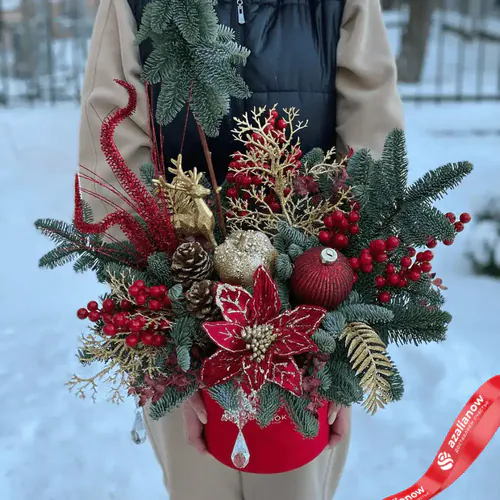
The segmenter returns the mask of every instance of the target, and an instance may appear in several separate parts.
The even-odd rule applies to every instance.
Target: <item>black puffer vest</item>
[[[238,12],[237,0],[219,0],[216,9],[221,23],[232,27],[236,33],[237,41],[252,51],[247,63],[241,72],[253,95],[249,100],[233,102],[232,115],[238,116],[258,106],[278,104],[278,109],[293,107],[300,109],[301,120],[309,119],[309,127],[300,133],[302,147],[305,152],[314,147],[328,149],[335,145],[336,109],[335,77],[336,73],[336,53],[344,4],[345,0],[243,0],[244,23]],[[225,178],[230,154],[236,151],[237,147],[231,138],[232,118],[223,121],[219,137],[208,140],[219,182]],[[184,164],[188,169],[196,166],[204,170],[205,162],[194,120],[191,116],[183,149]],[[165,159],[169,163],[179,152],[186,113],[181,112],[174,121],[163,130]],[[139,25],[143,7],[151,0],[127,0]],[[151,46],[145,42],[141,47],[141,57],[143,64],[151,51]]]

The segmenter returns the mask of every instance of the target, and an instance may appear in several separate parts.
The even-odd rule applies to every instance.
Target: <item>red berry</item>
[[[274,118],[277,118],[279,116],[279,112],[275,109],[272,109],[270,112],[270,116]]]
[[[134,285],[141,289],[145,287],[145,284],[143,280],[137,280],[132,284]]]
[[[400,242],[399,238],[395,236],[390,236],[386,241],[386,245],[388,250],[393,250],[395,249],[399,246]]]
[[[425,254],[425,252],[418,252],[416,256],[416,260],[419,262],[423,262],[427,260]]]
[[[404,267],[410,267],[412,263],[412,261],[411,257],[407,256],[404,256],[401,260],[401,265]]]
[[[79,308],[77,312],[77,317],[82,320],[86,319],[89,315],[89,313],[87,309],[85,308]]]
[[[328,215],[324,217],[323,222],[325,226],[326,227],[330,229],[334,227],[334,220],[332,216],[330,215]]]
[[[137,305],[141,306],[145,305],[148,299],[147,295],[141,293],[141,294],[134,298]]]
[[[373,260],[372,256],[369,254],[364,253],[366,254],[360,254],[360,263],[363,267],[363,265],[371,264]]]
[[[165,292],[163,292],[160,286],[153,286],[152,288],[151,286],[150,293],[151,297],[157,298],[163,296]]]
[[[235,177],[235,173],[233,172],[229,172],[226,176],[226,178],[227,182],[232,183],[234,182]],[[231,163],[230,166],[231,168]]]
[[[125,314],[121,313],[117,313],[119,314],[115,314],[113,318],[113,322],[115,325],[116,326],[120,327],[125,325],[127,321]]]
[[[257,186],[262,184],[263,182],[262,178],[256,175],[255,174],[252,178],[252,183]]]
[[[369,263],[371,264],[362,264],[361,267],[361,271],[365,273],[369,273],[373,272],[374,266],[373,268],[373,264]]]
[[[275,201],[273,201],[269,203],[269,205],[272,211],[275,212],[275,213],[280,211],[281,210],[281,206],[280,206],[279,202]]]
[[[393,264],[387,264],[387,266],[385,266],[385,272],[388,274],[394,274],[396,271],[396,266]]]
[[[456,222],[454,225],[455,231],[458,232],[462,232],[465,228],[464,224],[461,222]]]
[[[159,324],[159,329],[164,330],[168,329],[170,327],[171,323],[169,321],[165,320],[161,320]]]
[[[148,331],[141,333],[141,341],[146,345],[152,345],[153,337],[153,333],[149,331]]]
[[[348,237],[343,234],[335,234],[333,238],[334,245],[338,248],[345,248],[349,245],[349,241]]]
[[[373,258],[375,262],[380,263],[386,262],[388,258],[388,255],[384,252],[383,252],[375,255]]]
[[[390,292],[384,291],[379,294],[379,298],[380,302],[385,303],[389,302],[391,298]]]
[[[139,343],[140,339],[139,335],[135,333],[131,333],[133,334],[129,334],[126,339],[126,344],[130,347],[134,347]]]
[[[168,296],[169,295],[165,295],[165,297],[163,299],[162,304],[164,308],[169,308],[171,306],[171,302]]]
[[[111,324],[113,321],[113,315],[110,313],[102,313],[102,318],[105,324]]]
[[[353,257],[349,259],[350,264],[352,269],[355,270],[359,269],[360,267],[360,262],[358,258],[354,257]]]
[[[349,232],[353,235],[355,235],[359,233],[360,229],[358,225],[352,224],[349,228]]]
[[[412,247],[410,247],[407,249],[409,257],[414,257],[416,254],[416,249]]]
[[[386,278],[383,276],[380,275],[375,277],[375,284],[377,288],[381,288],[385,286],[386,282]]]
[[[281,118],[277,121],[276,126],[276,128],[280,130],[282,130],[286,129],[287,125],[286,121],[282,118]]]
[[[436,239],[430,238],[427,244],[427,247],[430,248],[434,248],[436,247],[438,243]]]
[[[87,305],[87,307],[88,311],[92,312],[93,311],[97,311],[98,309],[98,303],[95,301],[90,301]]]
[[[349,222],[353,223],[354,222],[358,222],[360,218],[359,212],[355,211],[351,211],[353,212],[349,213],[348,220],[349,218]]]
[[[341,230],[346,231],[348,228],[349,230],[350,225],[349,221],[344,217],[339,223],[338,225]]]
[[[340,210],[335,210],[332,215],[331,215],[335,225],[336,225],[340,224],[343,219],[345,218],[345,214]]]
[[[460,216],[460,221],[464,224],[466,224],[470,222],[471,220],[471,215],[468,213],[462,213]]]
[[[411,270],[408,276],[411,281],[416,281],[420,280],[421,276],[421,272],[418,270]]]
[[[353,284],[356,284],[358,280],[358,276],[357,274],[353,274]]]
[[[88,316],[91,322],[96,322],[101,319],[101,316],[99,312],[97,311],[91,311]]]
[[[136,285],[133,285],[129,287],[129,294],[133,297],[134,297],[138,296],[141,291]]]
[[[352,210],[358,212],[360,209],[360,203],[355,201],[351,200]]]
[[[397,274],[390,274],[387,278],[387,283],[391,286],[395,286],[399,285],[400,280],[400,276]]]
[[[381,239],[373,240],[370,244],[370,250],[375,253],[377,253],[382,252],[386,250],[386,245],[385,241]]]
[[[398,286],[402,288],[404,288],[408,286],[408,282],[406,278],[400,278],[400,280]]]
[[[444,240],[443,243],[447,246],[449,246],[453,244],[454,242],[453,238],[452,240]]]
[[[152,340],[152,345],[156,347],[160,347],[161,346],[165,343],[165,339],[163,335],[159,334],[154,334]]]
[[[232,198],[236,198],[238,195],[238,191],[236,187],[229,187],[226,193],[228,197]]]
[[[153,311],[157,311],[161,309],[162,307],[162,303],[158,300],[153,299],[149,301],[148,307]]]
[[[367,248],[363,248],[360,253],[361,255],[366,254],[371,256],[371,253],[369,249]]]
[[[243,175],[239,181],[239,183],[244,187],[249,187],[252,183],[252,177],[248,176],[250,175],[245,175],[244,177]]]
[[[132,332],[138,332],[140,331],[142,327],[141,323],[138,319],[134,319],[130,321],[129,326],[129,330]]]
[[[132,302],[126,299],[123,299],[120,303],[120,305],[121,309],[126,310],[128,310],[132,308],[133,306]]]
[[[449,212],[445,214],[445,215],[451,223],[454,223],[456,221],[456,217],[453,213]]]
[[[319,240],[321,244],[326,245],[329,243],[332,235],[330,231],[323,230],[319,232],[318,237]]]
[[[431,261],[434,257],[434,253],[430,250],[426,250],[424,253],[425,257],[425,261],[427,262]]]
[[[106,335],[111,336],[116,335],[117,331],[117,329],[115,325],[111,324],[106,324],[103,329],[103,333]]]
[[[167,287],[166,286],[162,284],[163,285],[159,285],[159,287],[161,291],[161,296],[165,295],[168,291]]]
[[[429,262],[423,262],[420,267],[421,271],[424,273],[430,273],[430,272],[432,269],[432,264]]]
[[[104,310],[104,311],[109,312],[113,311],[115,307],[115,304],[113,300],[108,298],[103,301],[102,306]]]
[[[389,274],[394,274],[396,271],[395,265],[391,263],[388,263],[386,267],[386,273]]]

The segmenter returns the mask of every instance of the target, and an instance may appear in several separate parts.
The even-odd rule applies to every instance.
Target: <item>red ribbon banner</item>
[[[500,375],[497,375],[481,386],[469,400],[460,413],[443,442],[433,463],[422,478],[409,488],[399,493],[385,498],[384,500],[427,500],[435,497],[447,488],[461,476],[472,464],[478,457],[493,437],[500,426]]]

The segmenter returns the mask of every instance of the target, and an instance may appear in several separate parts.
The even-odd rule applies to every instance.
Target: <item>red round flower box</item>
[[[222,420],[224,411],[205,389],[202,394],[208,417],[208,421],[204,428],[204,435],[209,452],[220,462],[229,467],[244,472],[262,474],[273,474],[287,472],[302,467],[316,458],[325,449],[329,442],[328,405],[324,405],[318,410],[319,424],[319,434],[313,438],[304,438],[296,429],[295,425],[283,408],[276,415],[272,424],[262,429],[255,420],[250,421],[244,426],[242,431],[249,450],[250,458],[246,467],[239,469],[233,464],[231,456],[238,434],[238,428],[234,423]]]

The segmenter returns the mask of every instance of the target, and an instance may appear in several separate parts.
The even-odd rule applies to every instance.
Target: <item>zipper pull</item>
[[[238,20],[238,24],[242,25],[246,23],[244,9],[244,0],[237,0],[237,8]]]

